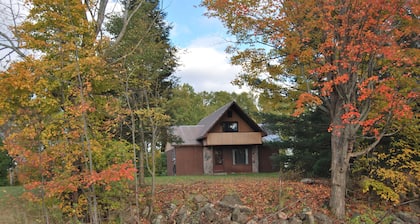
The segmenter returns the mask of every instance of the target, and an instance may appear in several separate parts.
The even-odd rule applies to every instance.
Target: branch
[[[0,61],[2,61],[6,58],[10,56],[13,52],[14,51],[11,51],[7,53],[2,57],[1,56]],[[5,49],[7,48],[3,48],[1,49],[0,50],[0,51]]]
[[[20,12],[20,8],[23,3],[20,1],[13,0],[9,0],[8,4],[4,2],[0,1],[3,18],[1,29],[5,31],[0,31],[0,37],[3,37],[0,41],[0,46],[5,47],[0,50],[10,49],[12,51],[7,53],[8,54],[2,58],[4,58],[14,52],[22,58],[26,58],[27,56],[19,47],[17,43],[19,43],[19,37],[13,37],[13,33],[18,25],[19,21],[18,20],[20,15],[27,16]],[[9,30],[11,34],[9,36]],[[16,38],[18,39],[11,39]]]
[[[0,31],[0,36],[4,38],[9,44],[10,45],[6,44],[0,42],[0,46],[4,46],[6,48],[10,49],[18,54],[20,57],[24,58],[27,56],[14,44],[12,39],[4,33],[5,32]]]
[[[376,139],[373,143],[363,150],[362,151],[352,152],[347,155],[348,159],[352,158],[353,157],[357,157],[365,154],[369,152],[375,148],[379,143],[383,137],[388,136],[390,136],[398,132],[398,131],[391,133],[386,133],[387,131],[388,125],[390,125],[390,121],[392,117],[393,117],[391,113],[390,113],[387,119],[387,120],[386,124],[381,133]]]
[[[96,23],[96,36],[100,33],[101,29],[105,16],[105,11],[108,1],[109,0],[100,0],[99,5],[98,13],[98,17]]]
[[[381,133],[378,138],[376,138],[375,142],[374,142],[366,148],[364,150],[355,152],[349,153],[347,157],[348,157],[348,159],[352,158],[353,157],[357,157],[365,154],[369,152],[375,148],[379,143],[381,141],[382,137],[384,137],[385,134],[383,133]]]
[[[129,10],[128,9],[131,2],[132,1],[128,0],[125,7],[124,18],[123,26],[114,43],[114,45],[116,45],[121,41],[127,30],[128,25],[134,14],[139,10],[142,5],[144,1],[141,1],[129,14]]]
[[[144,35],[129,52],[113,61],[112,64],[114,64],[124,59],[134,53],[138,48],[143,41],[145,37],[145,35]],[[149,26],[145,33],[145,34],[149,33],[151,29],[152,29],[157,18],[157,16],[153,19],[155,19]],[[119,43],[115,42],[114,42],[113,46],[115,46]],[[120,40],[121,42],[122,37],[122,35]],[[121,32],[120,33],[121,35]]]
[[[384,133],[383,137],[389,137],[394,135],[398,133],[399,132],[401,131],[399,130],[397,130],[391,133],[386,133],[386,134]],[[369,139],[374,139],[377,138],[373,136],[367,137],[369,136],[360,136],[359,134],[358,138]]]

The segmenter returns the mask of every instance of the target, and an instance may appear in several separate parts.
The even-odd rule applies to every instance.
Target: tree
[[[207,91],[195,93],[193,87],[187,84],[180,85],[172,91],[171,99],[168,101],[167,106],[169,113],[173,120],[173,125],[195,125],[203,118],[229,102],[233,101],[237,102],[246,113],[256,116],[258,111],[255,98],[253,95],[245,92],[238,94],[233,92],[229,93],[225,91],[207,92]]]
[[[330,133],[327,132],[328,126],[328,118],[324,112],[319,109],[313,112],[307,112],[298,117],[294,117],[289,115],[280,115],[273,113],[264,113],[260,116],[264,119],[263,123],[268,125],[267,128],[278,134],[280,137],[281,141],[276,144],[276,148],[280,149],[281,153],[273,158],[283,170],[299,171],[303,171],[305,175],[321,177],[330,177],[329,166],[331,160]]]
[[[5,98],[0,101],[0,125],[11,123],[5,134],[4,146],[19,165],[19,178],[25,185],[27,198],[41,203],[45,223],[55,222],[48,212],[56,207],[60,208],[63,215],[68,221],[81,222],[100,223],[105,204],[99,204],[102,194],[110,190],[111,184],[132,178],[136,171],[127,155],[129,151],[124,141],[115,140],[107,130],[115,124],[119,104],[108,93],[116,82],[115,77],[106,70],[106,64],[101,55],[106,42],[98,37],[102,26],[101,15],[105,14],[103,6],[107,1],[91,2],[87,5],[79,1],[50,1],[35,0],[27,2],[31,6],[27,19],[17,27],[15,34],[19,38],[22,49],[27,49],[36,54],[29,55],[19,62],[13,62],[6,71],[0,73],[1,93]],[[54,205],[57,199],[61,204]],[[92,13],[90,17],[86,13]]]
[[[350,159],[363,155],[375,148],[383,137],[397,132],[401,128],[394,122],[403,118],[413,116],[408,102],[419,96],[414,87],[419,66],[419,51],[417,42],[411,37],[419,35],[418,4],[414,1],[337,1],[333,0],[323,1],[282,0],[262,1],[244,1],[206,0],[202,3],[210,10],[209,15],[219,17],[232,34],[237,37],[238,44],[248,44],[249,48],[232,47],[228,50],[233,54],[232,63],[242,65],[245,72],[239,77],[238,84],[247,84],[256,89],[260,88],[276,92],[280,90],[297,89],[302,92],[296,101],[295,116],[299,115],[307,108],[318,106],[329,114],[331,137],[331,178],[332,182],[330,204],[333,213],[340,218],[345,217],[345,206],[346,178]],[[371,139],[370,144],[360,147],[357,143],[366,138]]]
[[[207,92],[206,91],[198,93],[203,99],[202,103],[206,111],[207,115],[212,113],[219,108],[232,101],[237,102],[246,113],[252,115],[256,115],[258,111],[256,104],[255,96],[249,93],[244,92],[239,94],[234,92],[230,93],[225,91]]]
[[[122,91],[114,94],[120,97],[125,113],[121,114],[122,118],[121,128],[118,135],[131,143],[134,150],[133,161],[138,161],[139,174],[138,179],[140,185],[145,185],[145,169],[152,177],[152,192],[148,202],[150,218],[153,212],[156,168],[156,153],[164,147],[165,143],[164,139],[169,120],[165,106],[176,80],[172,75],[177,64],[175,55],[176,49],[169,43],[169,32],[171,28],[164,21],[165,14],[159,7],[159,1],[127,1],[125,9],[131,16],[131,24],[124,26],[125,16],[113,16],[107,25],[107,29],[115,40],[111,48],[106,51],[107,60],[113,67],[115,74],[118,74]],[[138,213],[138,187],[136,178],[136,204]],[[124,36],[120,38],[119,34],[124,32]],[[130,12],[137,9],[135,13]]]
[[[172,94],[171,99],[167,102],[167,107],[172,120],[172,125],[194,125],[198,123],[202,119],[204,114],[207,114],[207,110],[203,107],[203,99],[199,93],[195,93],[193,87],[187,84],[182,85],[177,87],[172,90]]]

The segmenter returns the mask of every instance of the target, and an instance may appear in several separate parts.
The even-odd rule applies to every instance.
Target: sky
[[[199,6],[201,0],[160,0],[161,8],[167,13],[166,20],[173,27],[170,34],[170,38],[173,45],[179,49],[178,56],[180,65],[177,69],[175,75],[180,78],[180,83],[186,83],[192,86],[196,92],[209,91],[223,91],[240,93],[249,90],[246,88],[240,88],[231,84],[240,70],[239,66],[235,67],[229,64],[229,56],[224,51],[227,46],[227,40],[232,38],[227,35],[227,31],[222,24],[217,18],[209,18],[203,15],[207,9]],[[117,12],[122,9],[116,4],[116,0],[109,1],[107,10],[110,12]],[[7,21],[3,21],[7,16],[0,17],[0,30],[6,30]],[[0,10],[4,8],[1,6],[10,4],[9,0],[0,0]],[[14,8],[23,3],[23,0],[19,0],[13,4]],[[20,11],[25,10],[25,7],[20,6]]]
[[[233,66],[229,64],[229,56],[224,51],[228,43],[227,40],[232,38],[227,35],[227,31],[222,24],[217,18],[209,18],[203,15],[207,9],[199,6],[201,0],[161,0],[161,8],[167,13],[166,20],[173,27],[170,34],[170,38],[173,45],[180,49],[178,54],[180,65],[177,69],[175,75],[180,78],[180,83],[186,83],[192,86],[196,92],[209,91],[219,91],[236,92],[238,93],[248,91],[246,88],[240,88],[231,84],[241,69],[237,66]]]

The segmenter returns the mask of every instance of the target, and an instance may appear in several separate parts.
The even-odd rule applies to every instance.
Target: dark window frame
[[[222,122],[222,128],[223,132],[238,132],[239,130],[238,122],[236,121],[224,121],[226,122]]]

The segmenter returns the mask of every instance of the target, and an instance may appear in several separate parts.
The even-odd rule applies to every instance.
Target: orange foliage
[[[360,114],[356,106],[352,104],[346,104],[342,107],[344,107],[345,112],[341,117],[343,124],[355,124],[359,123]]]
[[[317,106],[321,104],[322,104],[322,102],[320,98],[311,94],[307,93],[304,93],[300,95],[298,100],[296,103],[296,109],[294,113],[293,112],[293,116],[298,116],[304,112],[305,105],[306,106],[308,105],[313,106]]]
[[[376,85],[373,83],[377,82],[379,77],[377,76],[373,76],[371,77],[370,77],[358,84],[358,87],[360,92],[358,100],[361,101],[363,101],[371,97],[371,96],[374,91],[373,85]]]
[[[128,161],[128,162],[120,164],[114,164],[100,172],[93,172],[93,174],[87,173],[84,174],[83,181],[85,183],[86,187],[88,187],[93,184],[98,184],[108,186],[112,182],[117,182],[123,180],[134,180],[134,176],[137,172],[136,169],[131,161]]]
[[[202,3],[210,10],[212,15],[219,17],[226,25],[231,33],[237,36],[239,42],[234,60],[238,64],[243,64],[247,74],[241,76],[242,81],[256,88],[263,88],[248,80],[256,80],[256,74],[270,73],[273,79],[271,90],[282,89],[282,85],[277,82],[285,76],[290,77],[296,82],[290,92],[304,92],[296,101],[296,109],[293,115],[297,116],[304,112],[304,107],[308,105],[314,106],[322,104],[322,109],[329,113],[331,120],[330,128],[332,140],[337,143],[332,146],[333,155],[338,155],[331,164],[342,164],[352,156],[357,156],[368,151],[362,150],[355,154],[354,142],[373,135],[378,137],[395,132],[396,121],[413,116],[411,100],[418,95],[418,79],[404,74],[418,74],[420,52],[416,45],[420,31],[420,25],[417,17],[420,7],[416,1],[382,0],[373,1],[365,0],[355,2],[330,0],[320,1],[287,0],[281,1],[257,1],[239,0],[235,1],[207,0]],[[241,44],[258,43],[250,46],[245,51],[258,51],[261,42],[274,48],[256,56],[243,53]],[[335,198],[330,201],[340,217],[345,211],[343,204],[344,195],[340,195],[340,199]],[[282,66],[282,72],[265,71],[267,62],[275,61]],[[333,180],[342,179],[343,172],[331,172],[336,176]],[[368,136],[359,136],[359,131]],[[367,150],[373,149],[375,145],[371,145]],[[246,10],[242,10],[241,5],[246,6]],[[340,153],[345,150],[351,154]],[[338,186],[345,188],[344,184]]]

